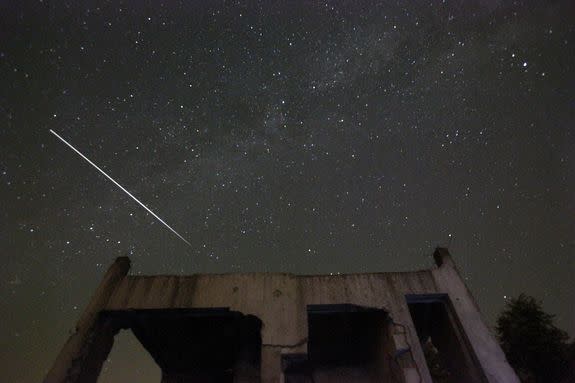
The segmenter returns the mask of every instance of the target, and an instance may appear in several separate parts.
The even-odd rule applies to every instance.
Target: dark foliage
[[[499,340],[509,362],[517,372],[523,382],[548,383],[563,383],[568,373],[573,345],[568,344],[569,334],[553,325],[554,316],[546,313],[542,309],[541,304],[532,297],[522,294],[517,298],[511,299],[504,310],[499,316],[496,329]]]

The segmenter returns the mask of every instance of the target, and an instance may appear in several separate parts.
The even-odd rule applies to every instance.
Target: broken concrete
[[[79,321],[75,332],[64,346],[44,382],[49,383],[96,382],[102,365],[113,344],[113,337],[121,328],[130,328],[162,369],[164,383],[203,382],[372,382],[380,381],[433,383],[433,378],[421,345],[431,336],[442,358],[451,358],[447,362],[455,360],[453,350],[458,349],[458,363],[444,363],[449,368],[442,381],[454,382],[463,377],[473,382],[520,383],[482,319],[479,310],[446,249],[437,249],[435,253],[436,266],[432,269],[410,272],[307,276],[303,275],[255,273],[249,274],[204,274],[185,276],[128,276],[129,259],[121,257],[111,266]],[[425,315],[419,313],[414,321],[413,308],[408,301],[419,298],[418,312],[427,312],[427,302],[438,313],[433,318],[441,323],[426,323]]]

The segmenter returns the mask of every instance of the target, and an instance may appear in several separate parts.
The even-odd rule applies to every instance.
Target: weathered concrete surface
[[[45,378],[43,383],[80,382],[96,382],[101,366],[112,346],[114,333],[109,327],[105,325],[105,330],[97,324],[97,317],[101,311],[105,309],[111,296],[116,289],[118,284],[123,281],[130,268],[130,260],[126,257],[119,257],[110,267],[104,276],[94,295],[77,323],[75,330],[61,350],[55,362]],[[103,335],[97,339],[93,336],[95,331]],[[105,354],[103,358],[98,359],[96,354]],[[86,371],[90,367],[94,368],[98,371]],[[86,377],[91,374],[92,380]]]
[[[447,250],[439,248],[434,252],[436,263],[441,266],[431,271],[439,291],[448,294],[461,324],[470,344],[490,383],[520,382],[515,373],[508,363],[503,352],[481,317],[479,309],[473,297],[464,282]]]
[[[394,381],[431,383],[431,378],[409,310],[406,298],[407,294],[448,294],[455,312],[489,383],[519,382],[494,338],[482,320],[477,306],[445,249],[438,249],[435,254],[436,268],[413,272],[307,276],[274,273],[232,274],[204,274],[185,276],[126,276],[112,267],[79,323],[79,333],[89,327],[98,311],[115,311],[161,309],[226,308],[259,318],[263,324],[261,332],[261,382],[279,382],[282,378],[282,355],[306,353],[308,333],[307,305],[350,304],[386,310],[394,324],[386,341],[400,369],[396,374],[402,376]],[[73,367],[74,355],[79,356],[86,340],[82,335],[72,341],[73,345],[66,345],[45,382],[76,382],[70,372]],[[382,362],[382,369],[391,368]]]

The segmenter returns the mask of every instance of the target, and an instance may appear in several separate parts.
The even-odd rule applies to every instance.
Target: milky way
[[[525,292],[539,298],[561,327],[575,334],[574,252],[575,248],[574,22],[575,4],[571,1],[451,1],[205,2],[101,2],[89,1],[4,2],[0,7],[0,169],[2,266],[0,270],[1,349],[0,369],[6,382],[39,382],[53,360],[108,265],[119,255],[130,255],[134,274],[275,271],[302,273],[343,273],[428,268],[435,245],[447,245],[490,325],[509,297]],[[49,128],[59,132],[171,224],[193,246],[187,246],[106,179],[50,135]],[[138,362],[130,345],[125,353],[114,354],[103,381],[120,379],[121,370],[141,374],[126,380],[148,381],[142,369],[116,368]]]

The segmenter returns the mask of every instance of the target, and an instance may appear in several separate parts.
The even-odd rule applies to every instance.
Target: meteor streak
[[[165,226],[183,241],[188,245],[191,246],[191,243],[189,242],[182,236],[171,227],[163,220],[134,196],[94,163],[75,148],[63,138],[50,128],[50,132],[63,142],[94,167],[111,181],[148,212]]]

